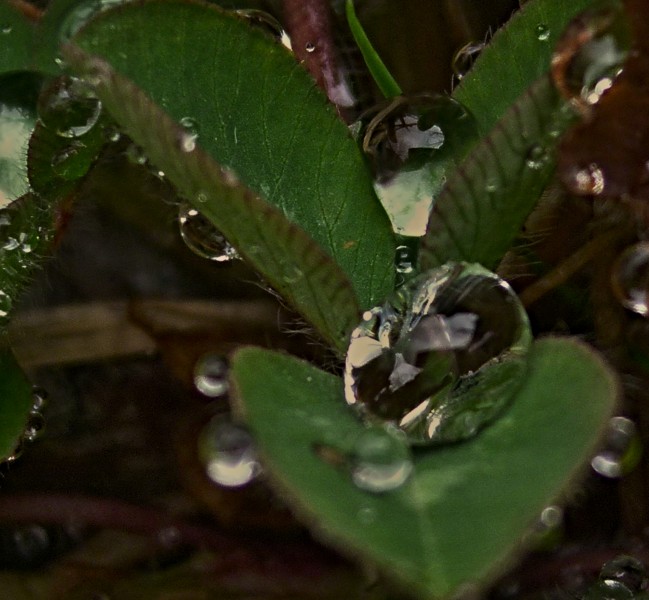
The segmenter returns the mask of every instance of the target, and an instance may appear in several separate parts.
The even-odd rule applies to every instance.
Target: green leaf
[[[573,0],[569,2],[558,2],[554,0],[529,0],[510,20],[505,26],[498,30],[489,44],[483,51],[472,69],[463,79],[452,95],[471,110],[477,118],[481,135],[487,135],[509,108],[535,81],[549,70],[551,58],[555,45],[567,24],[578,14],[594,4],[598,0]]]
[[[333,347],[341,351],[345,350],[350,331],[357,323],[360,312],[356,296],[346,276],[324,251],[300,228],[288,220],[278,208],[256,196],[231,172],[222,168],[198,146],[187,150],[187,131],[177,124],[131,82],[114,72],[106,63],[72,47],[67,47],[65,56],[80,72],[91,68],[94,72],[93,80],[97,94],[107,109],[137,143],[146,148],[151,159],[199,211],[212,221],[245,259],[263,275],[280,294],[310,322]]]
[[[211,5],[173,0],[129,4],[102,14],[80,31],[75,41],[88,52],[104,58],[121,74],[128,77],[177,122],[190,119],[197,125],[198,145],[223,167],[233,170],[246,186],[283,210],[290,220],[306,231],[342,268],[352,282],[363,308],[375,305],[391,290],[393,282],[394,239],[387,218],[373,192],[371,177],[359,151],[346,128],[306,72],[284,48],[239,19]],[[124,126],[126,108],[120,111],[113,107],[113,116]],[[139,141],[152,156],[153,151],[146,139]],[[158,125],[149,120],[151,133]]]
[[[32,396],[32,387],[26,379],[13,354],[10,350],[5,349],[0,352],[0,460],[4,460],[12,456],[21,439],[33,401]]]
[[[28,191],[28,186],[26,152],[29,138],[36,121],[36,101],[37,91],[40,86],[40,78],[32,74],[22,73],[12,73],[0,77],[0,208]]]
[[[233,359],[231,374],[237,408],[253,432],[270,477],[297,513],[342,553],[368,558],[426,598],[447,598],[467,582],[482,587],[506,567],[520,547],[521,538],[545,506],[561,498],[591,456],[615,405],[618,383],[603,361],[585,346],[572,340],[544,339],[532,347],[528,379],[505,415],[469,442],[416,453],[412,477],[396,491],[373,495],[354,486],[344,464],[336,466],[320,458],[314,449],[321,445],[344,449],[363,428],[344,401],[341,380],[302,361],[265,350],[249,348],[239,351]]]
[[[394,79],[372,45],[356,15],[354,7],[353,0],[347,0],[345,8],[347,20],[353,36],[363,56],[365,62],[374,80],[386,98],[390,98],[401,95],[402,92],[400,87]]]
[[[28,70],[31,61],[33,26],[12,4],[9,0],[0,0],[0,74],[10,72]]]
[[[553,173],[555,166],[554,149],[560,135],[576,118],[571,109],[558,95],[547,75],[540,79],[513,105],[489,135],[478,143],[458,169],[450,176],[431,213],[420,255],[422,270],[438,266],[450,260],[461,260],[481,263],[491,270],[495,267],[517,236],[525,220],[535,205]]]

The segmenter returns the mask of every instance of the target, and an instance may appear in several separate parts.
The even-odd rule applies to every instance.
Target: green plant
[[[241,255],[304,319],[334,355],[330,372],[287,355],[257,348],[241,349],[231,361],[234,409],[252,431],[272,483],[305,522],[337,549],[377,565],[420,597],[445,598],[472,587],[483,588],[519,551],[519,542],[545,506],[571,492],[600,439],[616,402],[617,382],[611,370],[593,350],[577,340],[554,337],[520,345],[524,374],[504,372],[465,384],[469,407],[486,406],[488,415],[469,434],[464,424],[449,438],[454,444],[426,445],[400,456],[409,476],[389,491],[361,489],[351,476],[357,440],[367,433],[367,426],[345,402],[342,379],[335,375],[362,314],[382,304],[406,279],[454,261],[496,268],[513,244],[555,171],[555,150],[562,133],[579,118],[570,103],[557,92],[548,74],[554,44],[567,23],[592,2],[580,0],[561,6],[551,0],[531,0],[491,42],[471,72],[437,113],[445,144],[412,160],[398,173],[418,173],[416,180],[399,181],[399,198],[405,205],[435,200],[416,268],[394,266],[395,250],[414,241],[397,242],[389,220],[376,197],[373,178],[364,155],[333,108],[288,51],[242,18],[207,4],[177,0],[136,2],[88,16],[73,0],[54,1],[37,24],[28,23],[11,2],[0,3],[3,51],[0,68],[4,74],[37,73],[44,83],[38,100],[40,121],[36,124],[33,92],[3,99],[2,129],[30,139],[27,165],[21,152],[4,165],[1,182],[6,199],[14,201],[3,210],[2,315],[9,319],[11,305],[52,243],[60,210],[116,128],[129,136],[193,207],[210,220]],[[32,405],[31,392],[5,340],[1,399],[4,418],[0,451],[10,457]],[[470,411],[441,394],[439,403],[451,428]],[[399,94],[398,85],[381,75],[380,64],[375,70],[387,95]],[[72,83],[51,82],[63,70],[80,79]],[[511,379],[518,378],[512,398],[502,396]],[[348,10],[356,35],[361,31],[348,2]],[[382,444],[392,435],[379,428],[376,434]],[[391,213],[392,224],[399,231],[399,214]],[[42,87],[39,78],[25,88]]]

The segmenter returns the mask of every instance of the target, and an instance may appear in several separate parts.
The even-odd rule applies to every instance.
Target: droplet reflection
[[[186,245],[196,254],[204,258],[217,262],[223,263],[239,258],[236,251],[212,223],[203,215],[187,202],[181,202],[179,206],[178,221],[181,236]]]
[[[221,397],[227,394],[229,386],[228,381],[228,366],[226,361],[220,354],[208,353],[201,357],[194,367],[194,384],[198,391],[210,398],[214,398]]]
[[[627,474],[634,469],[638,462],[642,453],[642,445],[634,422],[625,417],[617,416],[609,421],[603,448],[591,461],[591,466],[598,474],[608,478],[619,478]]]
[[[611,276],[612,289],[619,302],[626,308],[644,317],[649,316],[649,242],[640,242],[625,250],[616,261]]]
[[[241,487],[253,481],[261,471],[252,437],[246,429],[230,421],[228,417],[216,415],[201,431],[198,441],[199,456],[205,467],[207,475],[217,484],[226,487]]]
[[[369,422],[389,423],[405,432],[410,442],[416,444],[447,443],[470,438],[501,413],[508,404],[523,379],[531,335],[525,311],[508,284],[480,266],[463,263],[450,263],[403,284],[391,300],[364,313],[362,322],[352,333],[345,366],[345,397]]]

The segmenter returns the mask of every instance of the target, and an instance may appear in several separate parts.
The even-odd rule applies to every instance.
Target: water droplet
[[[305,46],[305,49],[307,53],[313,53],[316,49],[316,45],[310,42],[307,42]]]
[[[179,138],[179,142],[181,150],[187,153],[195,151],[197,141],[199,136],[198,124],[192,117],[183,117],[180,121],[183,130]]]
[[[104,129],[104,135],[106,140],[110,142],[114,143],[118,142],[121,138],[121,133],[116,127],[112,126],[105,126]]]
[[[602,169],[595,163],[591,163],[585,167],[571,166],[562,172],[562,181],[570,191],[578,195],[600,195],[605,191],[606,181]]]
[[[45,420],[41,413],[37,412],[31,412],[26,426],[23,434],[25,441],[33,441],[44,431],[45,427]]]
[[[448,148],[447,154],[462,146],[468,139],[478,135],[475,119],[461,104],[448,97],[429,94],[421,94],[413,97],[396,97],[376,106],[364,115],[359,137],[374,174],[374,188],[390,219],[395,233],[405,236],[417,237],[424,235],[433,200],[441,190],[443,183],[439,177],[434,179],[432,166],[443,149]]]
[[[616,261],[612,271],[611,280],[613,292],[620,303],[626,308],[644,317],[649,317],[649,242],[640,242],[626,249]]]
[[[81,158],[80,154],[84,148],[81,142],[74,140],[70,144],[53,155],[51,159],[51,166],[54,173],[63,179],[68,180],[75,180],[84,175],[86,171],[85,167],[86,163]]]
[[[199,457],[205,466],[208,476],[217,484],[226,487],[238,487],[248,484],[258,476],[261,470],[258,460],[252,437],[246,429],[229,421],[227,417],[216,415],[201,431],[198,442]]]
[[[65,16],[59,29],[59,38],[60,42],[67,42],[89,21],[100,12],[104,11],[123,2],[123,0],[85,0],[85,1],[74,3],[70,8],[67,15]]]
[[[549,27],[545,24],[538,24],[535,29],[535,34],[538,40],[545,42],[549,40],[550,36],[550,31]]]
[[[452,69],[455,76],[458,81],[462,80],[471,69],[475,61],[485,47],[485,43],[469,42],[457,51],[452,60]]]
[[[13,551],[25,562],[36,560],[45,554],[49,548],[50,544],[50,536],[47,530],[43,527],[39,525],[27,525],[16,528],[13,532]]]
[[[227,394],[229,386],[228,379],[228,366],[226,361],[220,354],[209,353],[202,356],[197,362],[194,368],[194,384],[198,391],[207,397],[214,398],[223,396]]]
[[[599,474],[608,478],[619,478],[629,473],[638,463],[642,450],[642,445],[634,422],[627,418],[619,416],[612,418],[609,422],[604,443],[604,447],[591,461],[592,468]]]
[[[166,549],[174,549],[178,547],[182,539],[181,531],[176,526],[168,526],[160,529],[157,534],[157,540],[160,545],[161,546]]]
[[[32,390],[32,403],[31,412],[38,412],[42,410],[45,406],[47,402],[48,397],[48,393],[43,389],[35,386]]]
[[[391,432],[379,426],[373,426],[360,433],[354,444],[350,459],[352,480],[356,486],[363,490],[375,493],[387,492],[401,487],[406,481],[410,475],[413,467],[409,447],[403,433],[399,431]]]
[[[558,43],[552,59],[552,74],[555,84],[562,95],[584,112],[588,112],[590,106],[596,104],[621,71],[631,45],[631,36],[626,15],[621,8],[606,7],[587,11],[574,19],[564,31]]]
[[[17,440],[16,445],[12,452],[9,456],[4,459],[6,463],[12,463],[22,456],[25,446],[25,442],[22,437]]]
[[[0,33],[4,35],[10,35],[13,29],[10,25],[5,25],[0,28]]]
[[[414,261],[412,249],[406,245],[401,245],[396,248],[395,255],[395,266],[397,273],[404,274],[410,274],[414,272]]]
[[[549,155],[546,149],[542,145],[534,144],[528,151],[526,158],[526,164],[530,169],[539,170],[548,164],[549,159]]]
[[[102,110],[102,104],[96,97],[89,86],[82,80],[75,78],[65,76],[55,79],[41,94],[37,103],[38,116],[44,126],[56,132],[57,135],[68,138],[75,138],[83,136],[93,128],[98,121]]]
[[[148,158],[143,148],[132,142],[125,150],[125,154],[129,162],[134,165],[144,165],[148,162]]]
[[[450,263],[407,282],[382,306],[366,311],[362,322],[352,333],[345,366],[345,398],[367,421],[389,423],[404,431],[412,444],[448,443],[470,438],[500,414],[508,404],[523,379],[531,336],[526,314],[519,300],[507,283],[480,266],[463,263]]]
[[[253,25],[269,34],[288,49],[292,51],[291,39],[280,23],[271,15],[265,11],[254,9],[240,9],[233,12],[247,19]]]
[[[186,245],[196,254],[207,259],[223,263],[239,258],[236,251],[212,223],[201,213],[195,209],[187,202],[181,202],[179,209],[178,223],[181,236]]]
[[[5,291],[0,290],[0,318],[5,319],[11,310],[13,303],[11,297],[4,292]]]

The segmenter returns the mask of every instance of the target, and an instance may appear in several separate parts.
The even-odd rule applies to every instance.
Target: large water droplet
[[[407,282],[385,305],[364,312],[362,323],[352,332],[345,368],[345,399],[367,420],[393,424],[405,432],[412,444],[448,443],[470,438],[503,411],[520,385],[526,369],[526,355],[532,339],[526,314],[519,300],[507,283],[480,266],[463,263],[450,263]]]
[[[633,470],[638,463],[642,452],[642,445],[634,422],[624,417],[618,416],[611,419],[608,425],[603,449],[591,460],[591,467],[599,474],[608,478],[619,478]]]
[[[198,391],[207,397],[214,398],[223,396],[227,394],[229,386],[228,381],[228,366],[226,361],[221,355],[213,353],[209,353],[202,356],[197,362],[194,368],[194,384]]]
[[[475,129],[475,121],[463,106],[450,97],[422,94],[411,98],[397,97],[375,107],[363,117],[359,136],[364,150],[372,166],[375,178],[374,185],[377,194],[389,216],[396,233],[406,236],[422,236],[425,232],[433,200],[441,188],[441,181],[434,178],[431,163],[446,145],[449,135],[458,138]]]
[[[596,104],[621,71],[631,45],[631,36],[626,15],[620,7],[615,8],[608,7],[587,11],[576,18],[564,31],[558,43],[552,59],[552,73],[555,84],[561,93],[583,110],[587,110],[589,106]]]
[[[204,258],[218,262],[228,262],[239,257],[236,251],[212,223],[203,215],[186,202],[181,202],[179,209],[178,223],[181,236],[186,245],[195,253]]]
[[[37,107],[39,118],[45,127],[54,131],[60,136],[68,138],[74,138],[82,136],[92,129],[98,121],[102,110],[101,102],[97,99],[92,90],[83,80],[65,76],[56,79],[40,94]]]
[[[409,477],[413,467],[409,447],[403,433],[399,431],[391,432],[379,426],[373,426],[361,432],[355,441],[350,459],[352,479],[355,485],[363,490],[375,493],[381,493],[393,490],[402,486]]]
[[[258,476],[261,470],[252,438],[246,429],[229,421],[227,417],[216,415],[201,431],[198,442],[199,456],[205,466],[208,476],[216,483],[225,487],[238,487],[248,484]]]
[[[270,35],[289,50],[292,50],[291,39],[280,23],[271,15],[265,11],[254,9],[240,9],[233,12],[247,19],[252,25],[256,26]]]
[[[644,317],[649,317],[649,242],[640,242],[626,249],[617,260],[612,270],[611,281],[614,294],[624,307]]]
[[[469,42],[457,51],[452,60],[452,69],[455,76],[458,81],[462,80],[472,67],[475,61],[485,47],[485,43]]]

